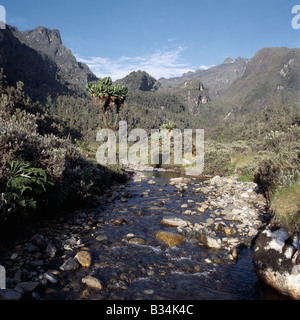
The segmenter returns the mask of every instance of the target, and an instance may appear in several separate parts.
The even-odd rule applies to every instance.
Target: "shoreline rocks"
[[[273,288],[282,294],[290,297],[293,299],[300,300],[300,263],[299,238],[297,237],[291,238],[287,233],[283,227],[272,230],[272,223],[262,232],[256,241],[253,258],[253,263],[257,276],[271,287]]]
[[[266,199],[259,191],[257,184],[251,182],[247,183],[237,181],[236,177],[224,177],[216,176],[211,179],[204,182],[204,185],[199,188],[195,188],[195,193],[199,193],[203,194],[205,200],[197,209],[199,213],[193,213],[199,215],[207,213],[208,218],[203,223],[190,223],[186,226],[178,226],[178,231],[181,235],[197,238],[205,247],[217,249],[226,249],[234,260],[237,256],[238,248],[245,245],[250,246],[260,230],[265,227],[270,218],[270,214],[267,213],[268,208]]]

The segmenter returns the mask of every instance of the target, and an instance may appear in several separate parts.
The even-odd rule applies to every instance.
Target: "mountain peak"
[[[12,83],[15,79],[23,81],[28,88],[32,87],[35,91],[35,83],[45,83],[48,91],[53,92],[58,88],[61,92],[71,90],[77,90],[79,85],[85,94],[84,86],[87,82],[97,80],[97,77],[89,70],[88,66],[78,62],[72,52],[63,45],[60,33],[56,28],[52,30],[48,28],[40,26],[32,30],[20,31],[15,27],[8,26],[7,35],[1,44],[0,49],[0,59],[5,62],[3,67],[10,70],[10,80]],[[21,70],[23,70],[22,78],[17,78],[17,74],[21,74]],[[11,65],[15,66],[12,69]]]
[[[24,31],[23,34],[26,37],[34,40],[40,43],[45,44],[54,44],[58,45],[62,44],[62,41],[61,36],[59,30],[55,29],[51,30],[51,29],[44,27],[40,26],[32,30]]]
[[[134,71],[124,78],[116,81],[115,83],[117,84],[121,84],[125,85],[131,89],[133,91],[141,90],[142,91],[156,91],[159,87],[160,85],[155,78],[154,78],[144,71],[138,70],[139,71]]]
[[[236,62],[235,61],[235,60],[229,57],[225,59],[223,63],[224,64],[228,64]]]

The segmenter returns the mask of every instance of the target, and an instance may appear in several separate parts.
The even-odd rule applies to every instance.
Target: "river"
[[[281,299],[281,297],[268,288],[257,278],[252,265],[253,245],[249,243],[243,246],[237,259],[229,258],[228,251],[211,249],[199,244],[195,237],[185,237],[185,241],[177,246],[169,247],[154,236],[159,231],[167,231],[177,234],[177,228],[165,226],[161,224],[162,219],[168,217],[183,219],[192,223],[203,223],[211,217],[216,220],[217,216],[210,210],[192,215],[183,214],[187,208],[182,208],[182,204],[188,204],[188,208],[192,211],[200,204],[205,201],[205,196],[194,191],[203,184],[203,180],[193,179],[187,181],[180,189],[170,182],[171,178],[181,177],[179,173],[163,172],[142,172],[145,178],[138,181],[131,181],[119,189],[121,194],[108,202],[104,201],[99,206],[96,218],[97,224],[81,238],[86,250],[90,251],[93,262],[91,268],[81,268],[75,271],[62,273],[62,281],[58,284],[52,284],[53,291],[49,290],[41,297],[44,299],[75,300],[233,300]],[[82,279],[88,275],[99,279],[103,285],[103,289],[98,291],[88,288],[82,283]],[[56,259],[52,267],[58,269],[62,260]],[[74,256],[74,252],[70,251],[66,256]],[[218,232],[217,236],[222,238],[222,234]]]

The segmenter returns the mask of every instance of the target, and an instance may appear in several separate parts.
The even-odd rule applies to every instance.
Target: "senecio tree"
[[[99,80],[95,82],[91,82],[87,84],[86,89],[87,91],[93,99],[95,106],[102,111],[104,124],[106,127],[112,130],[115,130],[117,126],[119,117],[119,112],[124,103],[128,93],[128,87],[121,85],[113,85],[111,78],[107,77]],[[108,111],[113,109],[116,105],[116,116],[113,126],[108,125],[107,116]]]

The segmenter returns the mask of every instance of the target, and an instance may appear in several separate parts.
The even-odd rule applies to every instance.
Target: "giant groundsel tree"
[[[86,89],[89,94],[93,99],[95,106],[102,111],[104,124],[108,128],[114,130],[116,129],[118,123],[120,108],[124,105],[128,92],[128,87],[121,85],[113,85],[111,78],[107,77],[99,80],[95,82],[91,82],[87,84]],[[108,112],[114,108],[116,105],[116,115],[112,125],[108,124],[107,116]]]

